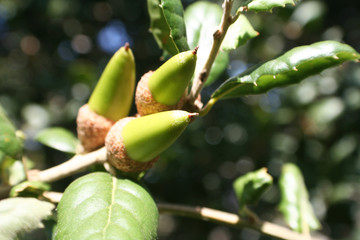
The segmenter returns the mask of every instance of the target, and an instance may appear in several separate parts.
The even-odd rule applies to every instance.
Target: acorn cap
[[[157,69],[151,76],[148,82],[148,86],[152,95],[157,102],[167,105],[175,105],[179,102],[185,91],[193,75],[195,69],[197,57],[197,49],[194,50],[182,52],[174,56],[168,60]]]
[[[79,109],[76,122],[77,122],[77,132],[78,138],[83,148],[83,152],[90,152],[99,148],[103,146],[105,142],[105,138],[109,130],[115,122],[100,115],[99,115],[90,109],[88,104],[85,104]]]
[[[120,170],[124,172],[141,172],[151,168],[153,164],[157,161],[158,157],[155,158],[147,162],[140,162],[132,160],[127,154],[126,151],[122,136],[123,127],[128,123],[134,119],[137,119],[134,117],[126,117],[116,122],[111,129],[106,137],[105,145],[107,150],[107,155],[108,161],[111,165]]]
[[[120,48],[113,56],[108,63],[103,72],[88,102],[91,109],[98,114],[115,121],[127,116],[131,108],[135,86],[135,63],[133,54],[127,43],[125,46]]]
[[[150,72],[145,73],[140,80],[137,85],[135,98],[135,102],[137,109],[138,113],[142,116],[143,116],[159,112],[172,110],[181,109],[183,106],[185,102],[185,98],[184,93],[182,96],[180,100],[177,104],[173,105],[168,105],[157,102],[152,95],[152,94],[148,86],[148,82],[150,78],[154,72],[152,71],[148,71]]]

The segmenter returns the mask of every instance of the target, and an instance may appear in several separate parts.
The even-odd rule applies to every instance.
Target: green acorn
[[[154,72],[150,71],[142,76],[137,86],[135,97],[135,101],[138,112],[142,116],[158,112],[179,109],[182,107],[185,101],[184,93],[193,75],[195,69],[197,57],[197,47],[195,50],[182,52],[174,56],[167,61]]]
[[[116,168],[125,172],[140,172],[148,169],[157,161],[157,156],[173,144],[189,124],[198,114],[179,110],[171,110],[149,115],[137,118],[129,117],[119,120],[110,130],[106,138],[105,143],[108,155],[108,161]]]
[[[117,51],[110,60],[103,72],[90,98],[88,103],[79,109],[77,120],[77,127],[78,137],[83,148],[81,152],[90,152],[104,145],[106,135],[112,125],[118,120],[128,115],[132,104],[133,96],[135,85],[135,63],[133,55],[128,43]]]
[[[126,45],[118,50],[110,60],[101,76],[97,85],[92,94],[88,103],[91,110],[113,121],[116,121],[127,116],[130,110],[132,103],[135,84],[135,63],[133,54],[127,43]]]

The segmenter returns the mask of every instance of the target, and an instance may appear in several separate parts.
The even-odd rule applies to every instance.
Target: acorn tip
[[[198,50],[199,46],[195,47],[195,48],[192,52],[192,54],[196,55]]]
[[[127,41],[124,46],[124,47],[126,51],[130,49],[130,45]]]
[[[199,115],[199,113],[195,112],[193,113],[189,113],[188,116],[190,120],[190,122],[194,121]]]

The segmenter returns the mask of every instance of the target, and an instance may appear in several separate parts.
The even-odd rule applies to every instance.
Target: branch
[[[208,220],[217,223],[225,224],[231,226],[239,228],[249,228],[259,232],[263,234],[285,240],[291,239],[292,240],[318,240],[309,236],[300,234],[282,226],[268,222],[264,221],[252,222],[241,219],[238,215],[204,207],[195,207],[178,205],[170,204],[157,204],[160,214],[170,214],[199,219],[204,220]]]
[[[43,192],[42,197],[43,197],[53,203],[59,203],[63,195],[64,194],[60,192],[46,191],[47,192]]]
[[[84,170],[90,166],[96,163],[101,163],[99,164],[105,163],[107,159],[106,148],[104,147],[98,150],[85,154],[76,155],[67,161],[59,165],[53,167],[46,170],[41,171],[37,170],[30,170],[28,173],[28,180],[35,181],[52,182],[74,174],[80,172]]]
[[[188,101],[192,106],[195,101],[207,79],[210,73],[213,64],[215,60],[221,46],[223,40],[229,27],[234,21],[238,16],[238,14],[234,17],[231,16],[231,12],[233,0],[224,0],[223,6],[224,10],[220,25],[213,35],[213,43],[208,56],[207,60],[201,70],[198,74],[194,80]]]

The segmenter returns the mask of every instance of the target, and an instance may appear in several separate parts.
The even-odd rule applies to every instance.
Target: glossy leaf
[[[287,5],[285,4],[290,4],[295,5],[295,2],[292,0],[252,0],[246,5],[248,9],[248,10],[257,11],[272,11],[273,8],[278,7],[284,7]]]
[[[299,169],[296,165],[291,163],[286,163],[283,167],[281,175],[279,181],[279,185],[281,193],[281,201],[279,207],[280,210],[283,214],[288,225],[294,230],[301,232],[306,232],[310,229],[318,229],[320,226],[320,224],[316,217],[314,213],[311,205],[306,187],[304,182],[303,177]]]
[[[182,4],[180,0],[147,0],[148,10],[150,18],[150,29],[159,47],[163,49],[172,55],[176,54],[183,51],[189,50],[187,42],[185,25],[183,17],[184,12]]]
[[[55,235],[55,239],[59,240],[78,239],[145,239],[149,240],[156,239],[158,219],[158,212],[157,207],[152,198],[146,190],[139,185],[127,179],[118,179],[106,173],[100,172],[96,172],[79,178],[70,184],[66,190],[58,206],[58,223]]]
[[[266,190],[268,190],[271,186],[273,182],[272,176],[268,174],[266,167],[256,171],[250,172],[236,179],[234,183],[233,182],[233,187],[235,191],[237,200],[238,200],[239,208],[240,210],[244,206],[251,204],[255,204],[260,198]]]
[[[24,232],[28,232],[34,229],[42,227],[41,221],[52,215],[52,211],[55,206],[51,203],[43,201],[33,198],[9,198],[4,200],[0,201],[0,239],[8,239],[6,240],[17,239],[18,235]]]
[[[42,131],[37,134],[36,139],[38,141],[47,146],[63,152],[74,153],[76,152],[77,140],[77,139],[73,133],[68,130],[67,130],[63,128],[56,127],[52,128],[49,128]]]
[[[184,16],[186,27],[189,45],[192,50],[197,46],[199,46],[197,53],[197,63],[194,76],[198,75],[206,61],[208,57],[211,47],[213,40],[213,34],[220,23],[222,15],[222,8],[218,4],[202,1],[198,1],[188,6],[185,11]],[[220,52],[217,57],[214,63],[206,84],[208,85],[215,81],[221,74],[225,70],[228,65],[228,53],[224,52]]]
[[[22,197],[37,197],[41,195],[44,191],[49,191],[50,189],[50,185],[46,183],[37,181],[25,181],[13,187],[10,192],[10,197],[17,197],[21,196]]]
[[[253,28],[251,24],[248,20],[245,15],[241,14],[239,17],[229,28],[225,37],[222,44],[221,49],[226,51],[233,50],[240,46],[244,44],[250,39],[255,37],[259,35],[259,33],[253,29]]]
[[[244,72],[237,76],[229,79],[225,82],[212,94],[212,98],[220,99],[227,98],[239,97],[252,94],[262,94],[273,88],[282,87],[299,82],[309,76],[320,73],[322,71],[328,68],[336,66],[350,60],[356,60],[360,58],[360,54],[356,52],[353,48],[348,45],[333,41],[323,41],[308,45],[294,48],[277,58],[259,65],[250,68]]]

